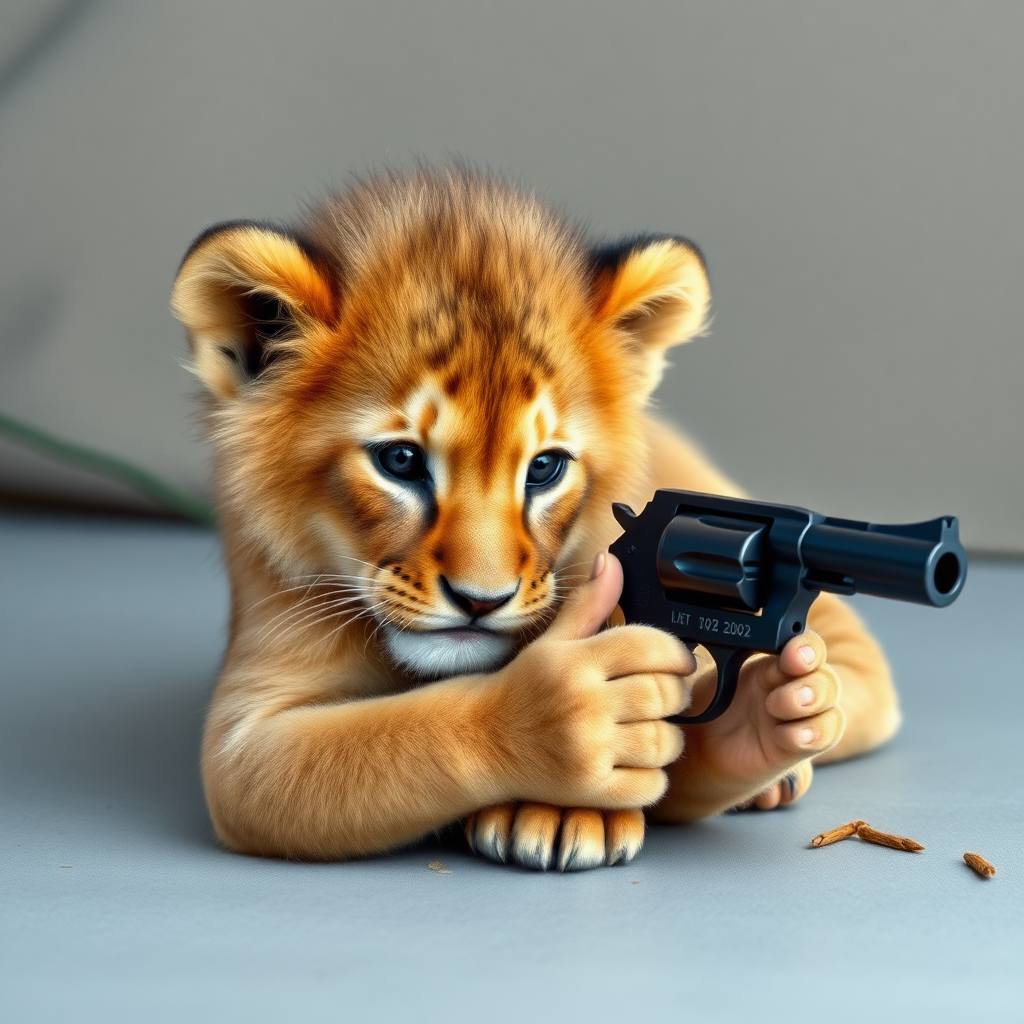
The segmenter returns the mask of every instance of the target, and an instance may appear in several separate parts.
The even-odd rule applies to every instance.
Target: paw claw
[[[512,861],[530,869],[546,871],[554,864],[555,848],[562,816],[560,809],[543,804],[526,804],[521,806],[516,814],[512,827],[511,856]]]
[[[600,812],[586,809],[576,809],[565,812],[563,822],[558,862],[559,870],[565,872],[570,871],[585,870],[604,865],[606,861],[604,820]]]
[[[791,772],[785,776],[783,782],[785,786],[785,790],[784,797],[791,801],[795,799],[798,782],[798,778],[796,774]]]
[[[503,804],[484,809],[466,820],[465,829],[467,840],[472,851],[500,863],[506,863],[508,859],[510,834],[515,812],[515,804]]]
[[[639,810],[610,811],[605,814],[606,864],[611,865],[629,863],[636,857],[643,845],[645,830],[645,822],[643,812]]]

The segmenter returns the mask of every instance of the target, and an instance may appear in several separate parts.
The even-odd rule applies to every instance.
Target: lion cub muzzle
[[[519,591],[522,579],[517,580],[515,587],[503,593],[489,594],[479,591],[474,591],[471,587],[461,584],[456,588],[443,574],[439,578],[440,589],[451,603],[470,616],[471,623],[497,610],[510,602]]]

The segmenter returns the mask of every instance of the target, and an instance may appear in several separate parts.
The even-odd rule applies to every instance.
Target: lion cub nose
[[[486,615],[504,605],[513,598],[518,591],[521,579],[517,581],[516,586],[510,591],[500,594],[471,593],[466,590],[457,590],[442,574],[439,578],[442,590],[448,599],[458,608],[471,616],[474,620]]]

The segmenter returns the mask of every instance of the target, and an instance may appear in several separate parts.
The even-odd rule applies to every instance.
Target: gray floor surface
[[[5,1024],[44,1021],[505,1021],[661,1019],[705,1021],[1024,1020],[1024,946],[1021,836],[1024,564],[976,563],[960,600],[943,612],[865,599],[859,605],[889,649],[901,686],[907,723],[897,740],[877,754],[820,771],[806,800],[786,811],[728,815],[689,827],[653,829],[641,857],[629,866],[565,876],[518,871],[475,859],[450,839],[361,863],[310,865],[244,858],[219,850],[212,841],[196,771],[201,720],[223,645],[227,595],[214,534],[184,525],[7,516],[0,518],[0,1013]],[[813,834],[856,817],[925,842],[927,851],[913,856],[851,840],[820,851],[806,848]],[[996,878],[982,882],[960,860],[964,850],[978,850],[999,867]],[[427,869],[442,858],[450,874]]]

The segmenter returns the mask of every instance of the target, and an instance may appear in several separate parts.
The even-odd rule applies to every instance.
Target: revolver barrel
[[[938,607],[948,606],[958,596],[965,578],[967,560],[959,541],[956,521],[951,517],[943,517],[928,522],[903,526],[883,526],[860,522],[828,519],[808,527],[802,539],[801,554],[807,570],[803,585],[811,588],[845,594],[859,593]]]

